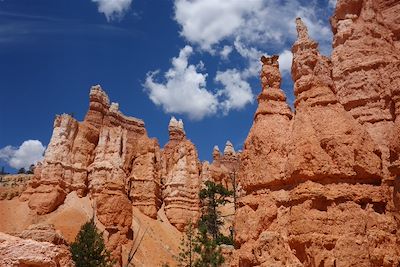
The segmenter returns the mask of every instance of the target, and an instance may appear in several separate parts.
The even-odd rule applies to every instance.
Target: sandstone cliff
[[[393,179],[388,171],[390,163],[389,145],[395,116],[393,108],[393,96],[397,94],[398,87],[400,83],[399,73],[400,67],[399,32],[395,22],[400,18],[394,14],[400,7],[397,1],[366,1],[342,0],[337,2],[337,6],[331,21],[334,36],[332,58],[333,65],[332,76],[335,86],[335,91],[339,100],[347,111],[363,125],[378,146],[382,154],[383,171],[386,179]]]
[[[29,207],[39,214],[46,214],[53,211],[63,203],[68,193],[75,192],[81,197],[89,194],[99,227],[104,229],[108,247],[116,258],[120,258],[121,252],[121,245],[133,238],[131,229],[132,213],[132,206],[136,207],[148,216],[155,218],[160,205],[160,170],[159,147],[156,140],[148,138],[143,121],[123,115],[119,110],[118,104],[110,102],[105,92],[98,86],[93,86],[90,91],[90,101],[89,110],[83,122],[79,122],[69,115],[65,114],[56,117],[52,138],[46,151],[44,161],[35,170],[35,175],[28,188],[20,198],[28,201]]]
[[[71,255],[67,246],[65,246],[65,242],[61,236],[57,234],[52,226],[40,225],[42,226],[36,226],[26,230],[17,237],[6,234],[0,232],[0,266],[4,267],[23,266],[39,266],[70,267],[74,267],[75,265],[71,258]]]
[[[236,252],[232,266],[396,266],[400,263],[399,236],[397,230],[399,226],[396,196],[397,189],[389,183],[382,183],[388,176],[386,169],[388,159],[383,156],[382,143],[375,139],[368,127],[340,101],[339,90],[335,82],[335,64],[318,52],[317,43],[310,39],[305,26],[300,19],[296,19],[298,38],[293,47],[292,77],[295,82],[295,114],[291,120],[291,112],[276,112],[275,110],[287,110],[284,97],[280,97],[280,109],[275,109],[276,105],[263,108],[264,104],[259,104],[253,126],[245,143],[239,177],[246,194],[240,198],[235,219],[236,240],[240,248]],[[269,68],[271,73],[265,78],[278,89],[280,79],[276,58],[263,58],[262,80],[265,69]],[[257,128],[260,123],[259,110],[264,110],[263,120],[271,120],[266,126]],[[256,146],[256,140],[262,139],[266,132],[270,135],[263,146]],[[270,129],[269,125],[283,125],[285,131],[279,132]],[[252,167],[258,159],[267,159],[258,163],[265,168],[256,168]],[[276,159],[276,164],[268,166],[269,157]],[[265,98],[272,103],[276,102],[276,98]],[[269,156],[278,152],[278,156]],[[367,4],[357,1],[362,5]]]
[[[220,209],[227,226],[233,224],[237,250],[226,249],[230,266],[400,266],[399,212],[400,208],[400,17],[400,2],[395,0],[339,0],[331,22],[334,35],[332,58],[321,55],[301,19],[295,20],[298,36],[292,48],[293,58],[291,73],[294,84],[295,103],[293,112],[286,102],[285,92],[281,88],[281,77],[277,56],[262,57],[261,88],[253,123],[241,152],[236,152],[228,140],[222,154],[216,146],[213,151],[213,163],[200,163],[195,145],[186,137],[182,121],[171,117],[168,142],[162,150],[156,139],[148,138],[143,120],[123,115],[117,103],[110,103],[108,96],[99,86],[91,87],[89,109],[82,123],[66,113],[55,118],[53,134],[42,163],[36,167],[34,176],[26,179],[2,178],[0,214],[2,218],[0,231],[19,232],[18,236],[36,241],[0,234],[0,265],[47,263],[51,266],[70,266],[69,254],[58,246],[73,240],[80,226],[94,215],[97,225],[104,233],[107,245],[122,266],[130,249],[136,245],[135,240],[150,229],[133,261],[136,266],[161,265],[162,261],[173,263],[181,233],[188,221],[196,221],[200,214],[199,190],[205,180],[211,180],[236,191],[236,200]],[[66,236],[65,240],[43,223],[51,223]]]

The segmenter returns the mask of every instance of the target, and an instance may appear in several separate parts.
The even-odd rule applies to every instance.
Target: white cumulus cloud
[[[309,28],[311,36],[317,40],[323,43],[330,40],[331,34],[329,25],[319,17],[321,10],[316,4],[315,1],[303,2],[299,0],[283,1],[277,0],[250,0],[246,1],[238,0],[175,0],[175,19],[181,27],[181,35],[190,42],[197,45],[202,49],[208,51],[213,51],[215,46],[224,40],[233,41],[238,38],[244,42],[248,46],[283,45],[288,41],[292,41],[296,38],[295,23],[295,17],[302,17]]]
[[[245,16],[249,15],[252,11],[256,10],[261,7],[262,0],[252,0],[248,1],[236,0],[175,0],[175,19],[182,26],[181,35],[184,36],[190,42],[198,44],[205,50],[212,50],[212,46],[223,39],[231,36],[232,34],[240,29],[245,21]]]
[[[118,19],[122,17],[125,13],[125,12],[129,10],[132,0],[93,0],[91,1],[97,3],[98,7],[98,11],[106,16],[107,20],[110,21],[114,19]]]
[[[229,55],[233,50],[232,46],[225,45],[220,52],[220,55],[222,59],[228,59]]]
[[[329,5],[331,8],[335,8],[336,6],[337,0],[329,0]]]
[[[186,114],[192,119],[199,120],[205,117],[216,113],[218,105],[217,97],[206,89],[206,79],[207,75],[198,71],[202,69],[203,64],[196,66],[188,63],[188,58],[193,52],[192,46],[185,46],[180,52],[178,57],[172,58],[172,66],[164,75],[165,83],[154,81],[158,72],[148,73],[144,86],[149,95],[150,99],[157,105],[162,106],[165,112],[170,113]]]
[[[222,72],[220,71],[216,73],[215,81],[220,83],[225,87],[218,91],[218,95],[226,97],[220,104],[220,105],[225,115],[232,109],[241,109],[249,103],[253,103],[254,97],[251,88],[248,82],[242,77],[242,73],[236,69],[229,69]]]
[[[45,150],[45,146],[43,146],[41,142],[37,140],[28,140],[23,142],[19,148],[16,148],[11,146],[7,146],[1,149],[0,150],[0,159],[8,163],[11,167],[16,169],[23,168],[28,169],[31,164],[35,164],[43,159],[43,154]]]
[[[200,120],[207,116],[213,115],[220,111],[225,115],[232,109],[238,110],[253,102],[254,97],[249,84],[246,80],[248,75],[247,71],[240,71],[236,69],[230,69],[223,71],[218,71],[214,81],[224,87],[215,92],[208,90],[206,80],[209,74],[201,72],[204,68],[204,64],[201,62],[197,65],[189,64],[188,60],[193,51],[192,46],[186,46],[180,50],[179,56],[172,59],[172,66],[164,75],[164,79],[160,81],[156,80],[159,71],[148,73],[144,86],[145,90],[154,104],[161,106],[166,113],[186,114],[190,119],[196,120]]]
[[[279,56],[278,62],[279,60],[279,65],[281,72],[285,73],[283,74],[289,73],[291,72],[291,68],[293,56],[292,52],[288,50],[284,50]]]

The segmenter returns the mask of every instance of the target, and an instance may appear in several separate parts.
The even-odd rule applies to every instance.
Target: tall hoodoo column
[[[399,225],[397,221],[392,187],[388,184],[380,184],[383,179],[381,152],[367,131],[342,105],[335,94],[335,85],[331,78],[332,66],[330,60],[319,53],[318,44],[308,36],[307,28],[301,20],[297,18],[296,22],[298,37],[293,47],[292,77],[294,81],[295,105],[296,111],[293,117],[272,112],[262,100],[268,91],[263,88],[253,126],[246,140],[241,163],[240,182],[245,192],[239,199],[235,217],[235,237],[239,248],[235,253],[235,260],[239,266],[355,266],[396,266],[400,261],[398,245],[399,236],[397,232]],[[270,70],[265,78],[261,75],[262,83],[273,88],[279,84],[279,78],[275,62],[276,58],[263,58],[263,71]],[[270,134],[264,143],[252,141],[266,133]],[[261,130],[254,131],[263,120],[268,121]],[[281,133],[272,131],[275,127],[287,129]],[[287,118],[276,125],[277,118]],[[284,139],[279,139],[279,134],[283,135]]]
[[[331,63],[329,59],[319,53],[317,43],[309,38],[307,28],[299,17],[296,21],[298,37],[292,48],[293,55],[292,72],[292,77],[294,81],[294,86],[296,114],[294,118],[288,154],[289,154],[286,171],[289,178],[297,183],[309,179],[316,180],[333,179],[363,179],[381,181],[381,160],[379,151],[367,132],[353,117],[349,115],[339,102],[334,92],[334,86],[331,76]]]
[[[239,173],[240,183],[243,189],[248,193],[265,188],[269,185],[282,182],[285,178],[285,167],[287,155],[287,142],[289,138],[291,123],[292,113],[286,101],[286,96],[284,92],[280,87],[281,83],[281,75],[279,69],[278,56],[266,57],[262,56],[261,60],[263,64],[260,75],[262,90],[258,97],[258,107],[255,114],[253,124],[248,136],[244,144],[244,148],[241,157],[241,165]]]
[[[183,231],[188,222],[196,222],[199,217],[199,198],[198,194],[200,190],[201,182],[200,174],[202,167],[198,159],[197,151],[193,143],[186,138],[183,126],[183,122],[172,117],[169,124],[169,141],[165,146],[161,154],[162,166],[162,173],[163,189],[162,193],[165,206],[165,213],[170,222],[180,230]]]

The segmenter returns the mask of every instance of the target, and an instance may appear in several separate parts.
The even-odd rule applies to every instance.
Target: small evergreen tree
[[[192,223],[190,221],[187,226],[185,231],[185,235],[182,237],[179,249],[180,249],[180,252],[177,258],[179,267],[193,267],[194,265],[195,256],[196,236],[195,230]]]
[[[195,252],[200,256],[196,260],[194,266],[197,267],[217,267],[222,265],[225,261],[220,248],[216,241],[207,233],[207,229],[205,225],[201,225],[199,228],[199,233],[197,239],[197,244],[195,247]]]
[[[19,169],[17,173],[20,174],[25,174],[26,172],[25,167],[24,169],[23,167]]]
[[[224,205],[228,202],[227,197],[231,196],[233,193],[221,185],[207,180],[205,183],[206,188],[202,189],[199,194],[202,204],[202,214],[198,224],[199,232],[197,238],[197,243],[195,247],[195,252],[199,254],[199,258],[195,262],[195,267],[201,267],[210,266],[214,267],[221,266],[224,261],[219,245],[224,244],[234,244],[231,238],[224,235],[220,232],[220,229],[223,224],[220,213],[217,211],[218,206]]]
[[[89,222],[85,223],[81,228],[76,238],[74,243],[71,244],[70,250],[72,254],[72,258],[77,266],[75,267],[113,267],[114,261],[112,260],[110,252],[106,250],[102,234],[98,232],[94,222],[93,217]]]

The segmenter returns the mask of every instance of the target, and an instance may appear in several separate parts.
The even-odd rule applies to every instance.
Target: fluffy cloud
[[[296,36],[294,22],[296,17],[302,17],[309,28],[311,36],[322,43],[330,39],[330,29],[326,22],[322,21],[318,16],[321,11],[315,1],[310,1],[305,3],[298,0],[287,1],[271,0],[253,0],[249,1],[227,0],[175,0],[175,20],[181,25],[181,35],[190,42],[197,45],[204,50],[213,51],[213,47],[223,40],[226,40],[238,38],[245,41],[248,46],[282,45],[289,41],[293,41]]]
[[[291,51],[287,50],[284,50],[279,56],[279,65],[280,69],[284,74],[289,73],[290,73],[291,69],[292,60],[293,56]]]
[[[110,21],[114,19],[118,19],[121,18],[130,7],[132,0],[93,0],[91,1],[97,3],[98,7],[98,11],[106,16],[107,20]]]
[[[228,59],[229,55],[233,50],[232,46],[228,46],[226,44],[220,52],[220,55],[222,59]]]
[[[197,66],[188,64],[188,58],[194,52],[191,46],[186,46],[180,51],[179,56],[172,59],[172,66],[165,74],[165,83],[160,83],[155,81],[155,77],[158,72],[148,73],[144,86],[149,95],[150,99],[157,105],[162,106],[165,112],[172,113],[186,114],[192,119],[199,120],[208,115],[216,113],[218,104],[217,97],[206,89],[206,79],[207,75],[198,71],[202,69],[202,63]]]
[[[245,21],[245,16],[249,15],[254,10],[260,9],[262,0],[241,1],[235,0],[175,0],[175,19],[182,27],[181,35],[191,42],[199,45],[205,50],[211,50],[213,45],[225,38],[229,37],[241,27]]]
[[[31,164],[35,164],[43,159],[43,154],[45,150],[45,146],[43,146],[41,142],[37,140],[28,140],[23,142],[19,148],[15,148],[11,146],[7,146],[1,149],[0,150],[0,159],[8,163],[12,167],[16,169],[23,168],[28,169]]]
[[[314,0],[310,1],[296,0],[287,1],[273,0],[251,0],[247,1],[231,0],[174,0],[174,18],[180,26],[180,34],[187,41],[199,52],[206,51],[213,57],[218,57],[222,60],[215,75],[211,81],[217,86],[223,86],[215,92],[207,90],[206,79],[209,75],[201,72],[200,66],[188,65],[188,58],[193,52],[192,46],[188,46],[181,50],[179,57],[173,59],[171,68],[164,76],[165,80],[161,82],[156,82],[155,78],[158,72],[149,73],[146,80],[145,87],[154,103],[163,107],[165,112],[186,114],[193,119],[199,119],[216,114],[221,111],[226,114],[233,109],[240,109],[253,101],[254,97],[250,84],[260,73],[260,57],[268,52],[280,55],[280,67],[285,79],[289,79],[292,59],[291,47],[296,38],[295,18],[300,16],[308,27],[309,33],[320,45],[320,49],[323,54],[329,54],[331,50],[331,31],[326,15],[326,11],[321,1]],[[335,0],[323,0],[325,6],[329,6],[328,10],[332,10]],[[239,65],[226,67],[227,62],[237,62],[242,59]]]
[[[193,51],[192,46],[185,46],[180,52],[178,57],[172,58],[172,66],[164,75],[164,80],[157,82],[156,77],[160,71],[148,73],[144,86],[145,90],[154,104],[161,106],[166,113],[186,114],[190,119],[199,120],[207,116],[213,115],[222,110],[223,114],[227,114],[231,109],[240,109],[252,102],[254,97],[249,84],[246,80],[247,75],[247,71],[239,71],[236,69],[229,69],[225,71],[218,71],[214,81],[224,86],[215,93],[207,89],[206,81],[208,74],[200,72],[205,67],[201,61],[198,65],[189,64],[188,60]]]
[[[220,104],[220,105],[225,115],[232,109],[240,109],[247,105],[248,103],[252,103],[254,98],[251,88],[248,82],[242,77],[242,73],[236,69],[229,69],[222,72],[217,72],[215,79],[215,81],[220,83],[225,87],[217,92],[219,96],[223,96],[226,98]]]

